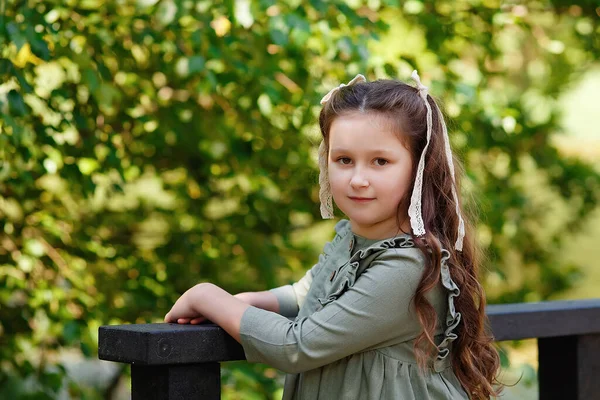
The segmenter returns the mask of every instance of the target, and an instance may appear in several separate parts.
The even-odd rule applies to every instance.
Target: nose
[[[353,188],[364,188],[369,186],[369,182],[366,176],[360,169],[356,169],[353,174],[351,179],[350,184]]]

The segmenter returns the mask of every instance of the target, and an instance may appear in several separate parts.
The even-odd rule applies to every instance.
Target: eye
[[[389,163],[389,161],[385,159],[381,158],[377,158],[375,161],[375,164],[378,166],[383,166]]]
[[[337,160],[337,162],[343,165],[349,165],[351,163],[351,159],[347,157],[339,157]]]

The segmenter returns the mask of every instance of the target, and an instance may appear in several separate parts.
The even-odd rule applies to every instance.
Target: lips
[[[375,200],[375,198],[357,197],[349,196],[349,198],[353,201],[361,203],[371,202],[369,201]]]

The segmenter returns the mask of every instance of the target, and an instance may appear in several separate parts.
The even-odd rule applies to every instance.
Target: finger
[[[178,323],[178,319],[171,313],[173,312],[170,312],[166,314],[164,320],[167,323]]]
[[[197,317],[199,318],[195,318],[190,321],[191,324],[199,324],[205,321],[205,318],[203,317]]]
[[[177,318],[177,323],[182,324],[186,324],[190,322],[190,318],[179,318],[178,320]]]

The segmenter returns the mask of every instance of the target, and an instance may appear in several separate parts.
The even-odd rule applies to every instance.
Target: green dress
[[[456,312],[453,299],[461,292],[451,279],[446,262],[450,254],[443,250],[441,283],[426,295],[438,314],[438,327],[435,338],[440,348],[438,355],[425,372],[418,369],[413,348],[414,342],[421,331],[412,300],[424,268],[424,257],[408,234],[378,241],[362,238],[352,234],[349,221],[343,220],[336,225],[336,235],[332,242],[326,244],[317,264],[306,275],[313,278],[305,298],[299,308],[297,295],[291,284],[272,290],[279,300],[281,315],[250,306],[243,314],[240,328],[241,342],[248,361],[266,363],[287,373],[283,399],[311,400],[320,399],[400,399],[404,400],[449,399],[469,399],[451,368],[451,343],[457,336],[453,331],[460,322],[460,313]]]

